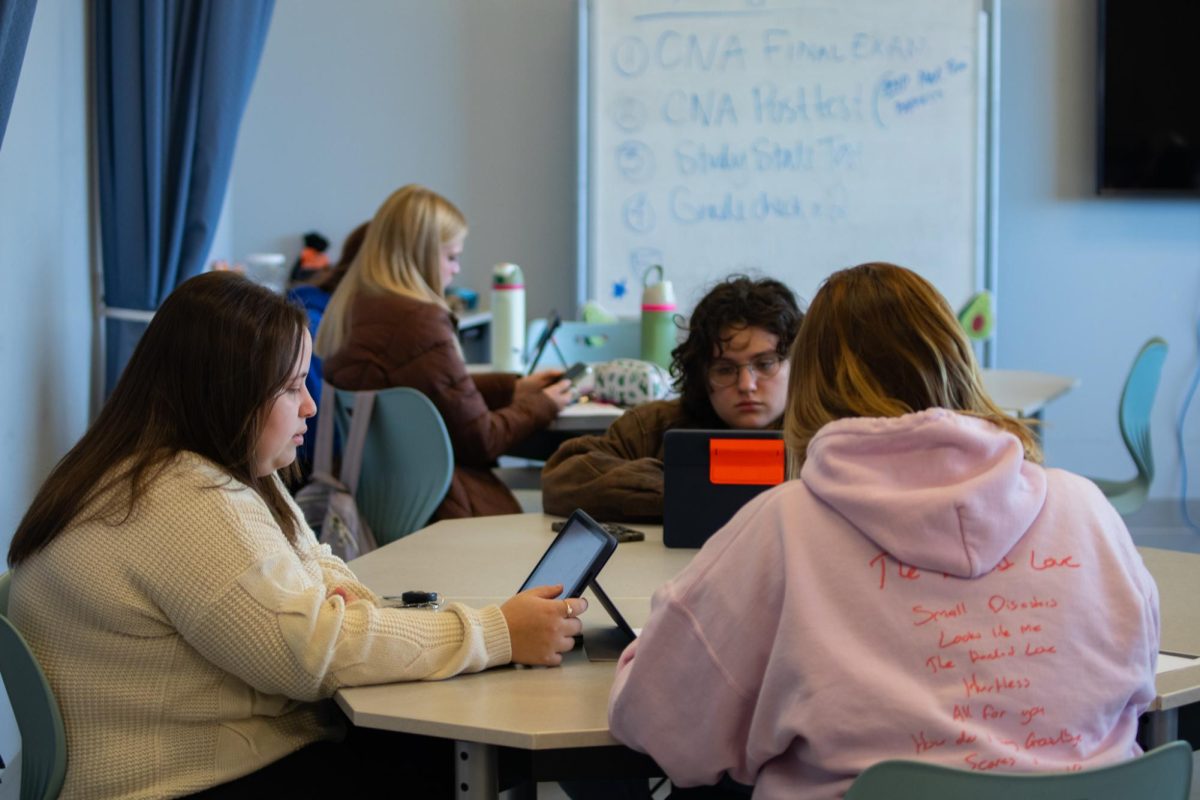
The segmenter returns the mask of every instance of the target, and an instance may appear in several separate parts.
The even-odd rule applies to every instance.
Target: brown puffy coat
[[[582,436],[565,441],[546,463],[542,474],[543,506],[546,513],[567,516],[576,508],[581,508],[597,519],[605,521],[638,521],[661,522],[663,514],[663,436],[668,429],[696,427],[686,417],[679,400],[649,402],[631,409],[618,418],[603,435]]]
[[[324,379],[341,389],[375,390],[401,386],[415,388],[430,398],[444,419],[454,450],[455,465],[452,485],[433,519],[457,518],[521,512],[511,492],[490,471],[499,455],[534,432],[546,426],[558,415],[555,403],[540,390],[514,395],[517,375],[504,373],[468,374],[456,342],[455,322],[447,311],[434,304],[392,294],[359,295],[350,311],[350,333],[341,350],[323,361]]]

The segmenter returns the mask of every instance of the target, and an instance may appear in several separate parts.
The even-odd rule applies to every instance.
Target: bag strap
[[[340,479],[352,495],[356,493],[357,485],[360,476],[363,454],[376,394],[376,391],[357,391],[355,395],[355,400],[347,443],[343,453],[340,475]]]
[[[355,393],[355,403],[351,418],[348,440],[344,449],[340,473],[340,482],[351,494],[355,494],[361,470],[361,463],[376,393],[375,391],[360,391]],[[332,470],[334,429],[336,425],[336,387],[323,380],[315,445],[313,479],[333,486],[339,483]]]
[[[318,420],[314,450],[313,476],[325,482],[332,477],[334,430],[336,423],[336,388],[326,381],[322,381],[321,396],[318,412]]]

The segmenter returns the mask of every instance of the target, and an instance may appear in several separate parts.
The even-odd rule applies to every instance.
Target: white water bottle
[[[493,268],[491,302],[492,321],[491,326],[491,353],[492,369],[501,372],[524,372],[525,323],[525,294],[523,274],[519,266],[511,263],[500,263]]]

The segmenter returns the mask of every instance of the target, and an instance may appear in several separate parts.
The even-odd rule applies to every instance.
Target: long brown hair
[[[805,460],[808,443],[824,424],[849,417],[895,417],[938,406],[988,420],[1019,438],[1028,461],[1041,462],[1040,448],[1029,425],[1002,412],[987,395],[972,349],[958,321],[943,297],[928,281],[908,269],[887,263],[868,263],[834,273],[823,284],[810,305],[792,349],[788,407],[783,424],[793,476],[797,476]]]
[[[300,529],[274,476],[256,476],[255,448],[273,400],[287,386],[303,346],[306,318],[302,309],[235,273],[214,271],[185,281],[165,300],[139,342],[114,391],[85,435],[52,470],[18,527],[9,549],[8,564],[13,567],[41,550],[77,519],[101,519],[117,525],[132,516],[150,481],[181,451],[195,452],[259,494],[289,541],[294,542]]]
[[[356,298],[360,293],[375,294],[391,293],[438,305],[448,311],[440,273],[440,255],[442,246],[466,237],[468,229],[465,216],[453,203],[430,189],[411,183],[395,191],[381,205],[368,226],[363,244],[347,274],[330,300],[317,333],[313,351],[322,359],[336,354],[347,339],[351,325],[350,315]]]

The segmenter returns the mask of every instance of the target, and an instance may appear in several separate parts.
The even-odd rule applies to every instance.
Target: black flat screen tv
[[[1200,197],[1200,0],[1099,0],[1098,107],[1098,191],[1102,194],[1132,194]]]

